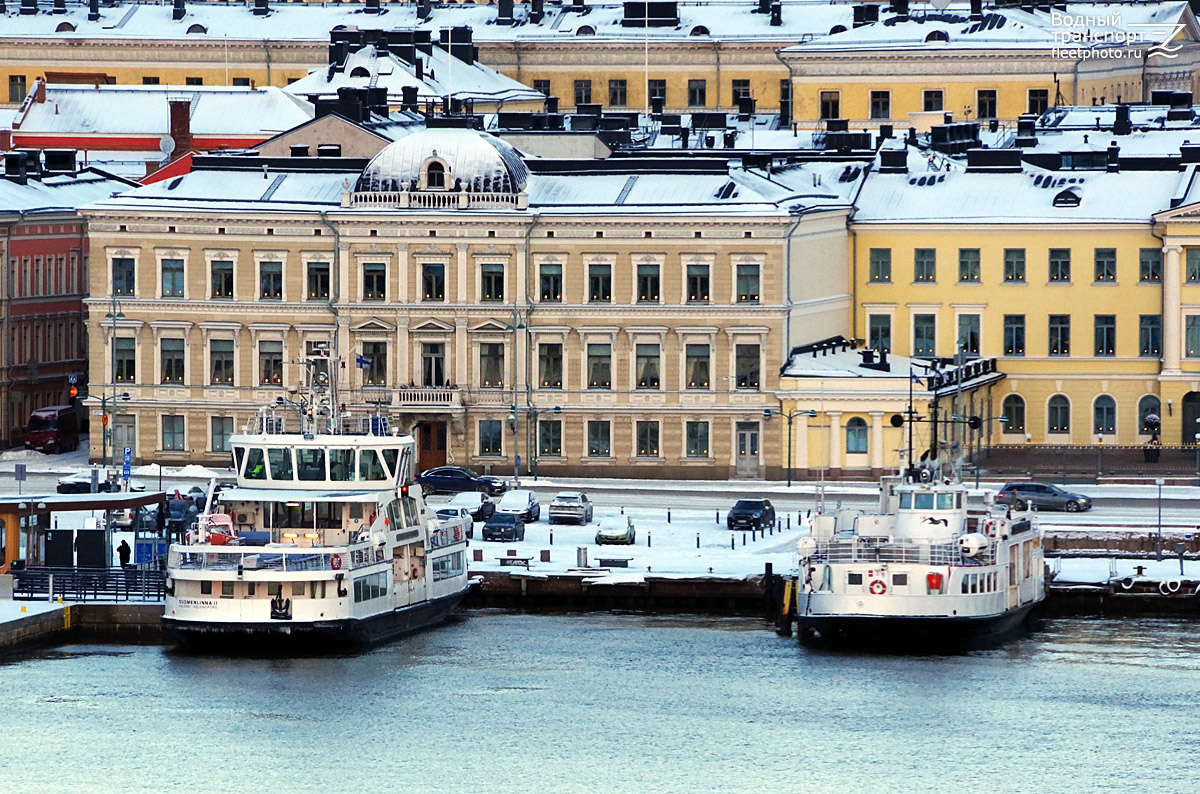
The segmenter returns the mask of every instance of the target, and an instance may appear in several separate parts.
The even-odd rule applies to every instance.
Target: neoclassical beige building
[[[418,438],[423,468],[447,462],[509,474],[520,454],[522,473],[707,478],[780,476],[780,432],[764,432],[765,411],[778,412],[779,365],[793,344],[849,329],[847,206],[863,170],[852,163],[775,164],[770,172],[723,159],[653,160],[633,158],[590,163],[527,164],[508,145],[482,132],[439,125],[392,142],[368,162],[213,157],[195,171],[86,207],[93,248],[89,328],[93,391],[130,395],[118,403],[113,447],[132,446],[136,461],[221,461],[231,432],[299,382],[298,361],[310,346],[327,342],[338,360],[343,399],[352,411],[377,409]]]

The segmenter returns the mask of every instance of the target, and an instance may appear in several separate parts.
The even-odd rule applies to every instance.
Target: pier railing
[[[14,579],[13,598],[21,600],[56,600],[60,598],[68,602],[97,601],[163,601],[165,591],[165,573],[155,568],[77,568],[38,566],[12,571]]]
[[[851,562],[879,562],[918,563],[941,566],[946,565],[958,566],[983,564],[990,561],[992,553],[988,550],[975,557],[964,557],[955,543],[931,544],[894,542],[883,543],[867,538],[857,538],[845,540],[819,541],[812,559],[830,562],[844,563]]]

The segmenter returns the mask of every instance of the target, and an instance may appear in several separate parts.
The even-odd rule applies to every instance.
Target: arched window
[[[1048,405],[1048,432],[1052,434],[1066,434],[1070,432],[1070,402],[1066,396],[1059,394],[1050,398]]]
[[[706,36],[710,35],[709,29],[705,26],[701,25],[697,25],[690,30],[689,36]]]
[[[1021,396],[1010,394],[1004,398],[1002,405],[1002,413],[1003,417],[1002,428],[1002,433],[1025,433],[1025,402]]]
[[[1107,395],[1100,395],[1095,400],[1093,405],[1094,425],[1094,432],[1100,434],[1115,434],[1116,414],[1116,404],[1114,399]]]
[[[861,418],[856,417],[850,419],[846,426],[846,452],[850,454],[859,453],[866,453],[868,450],[868,429],[865,420]]]
[[[1159,398],[1153,395],[1146,395],[1138,402],[1138,420],[1139,434],[1156,435],[1160,432],[1161,422],[1161,406]]]
[[[829,35],[835,35],[844,32],[848,29],[842,25],[835,25],[829,30]]]
[[[369,70],[362,66],[356,66],[351,72],[350,77],[355,78],[369,78],[371,75]]]
[[[61,22],[56,28],[55,32],[75,32],[76,28],[72,23],[68,22]]]
[[[947,42],[949,41],[949,36],[945,31],[939,30],[934,30],[925,37],[925,42],[932,42],[936,41]]]
[[[186,34],[207,34],[207,28],[200,24],[193,24],[186,30]]]
[[[427,167],[426,174],[426,189],[445,189],[445,166],[437,161],[429,163]]]

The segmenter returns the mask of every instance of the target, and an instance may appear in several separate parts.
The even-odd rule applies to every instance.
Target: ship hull
[[[1030,612],[1035,604],[1031,604],[996,615],[975,617],[881,616],[825,616],[806,615],[797,618],[801,643],[898,654],[927,653],[950,653],[991,648],[1024,635],[1028,630]]]
[[[251,623],[181,620],[163,617],[163,629],[168,642],[181,649],[192,651],[250,653],[323,653],[359,649],[386,642],[439,625],[450,619],[466,594],[465,590],[450,595],[367,617],[316,621],[275,621]]]

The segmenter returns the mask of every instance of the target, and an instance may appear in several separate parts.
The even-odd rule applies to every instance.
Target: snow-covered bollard
[[[696,549],[700,549],[701,544],[700,539],[700,533],[696,533]]]

